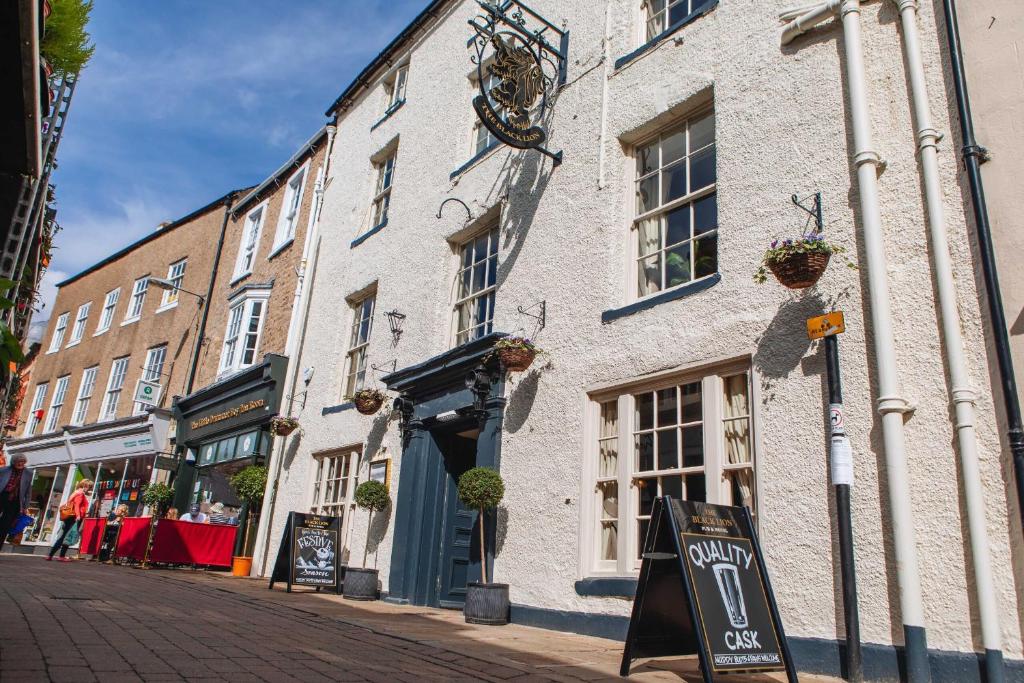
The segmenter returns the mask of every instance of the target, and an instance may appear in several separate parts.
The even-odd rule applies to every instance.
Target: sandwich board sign
[[[275,582],[283,581],[287,582],[287,592],[291,592],[292,586],[309,586],[317,588],[338,588],[338,562],[340,550],[338,545],[341,529],[339,517],[299,513],[292,511],[288,516],[268,588],[273,589]]]
[[[157,382],[143,380],[139,380],[136,387],[134,401],[146,405],[156,406],[158,402],[161,394],[161,385]]]
[[[620,670],[621,676],[628,676],[633,659],[697,654],[705,683],[712,683],[716,675],[746,672],[786,671],[790,683],[798,682],[748,508],[676,500],[667,495],[656,499],[642,555],[642,564]]]

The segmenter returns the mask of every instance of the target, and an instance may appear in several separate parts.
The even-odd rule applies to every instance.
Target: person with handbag
[[[26,467],[27,459],[23,454],[12,455],[10,466],[0,468],[0,549],[2,547],[12,526],[25,514],[30,499],[33,476],[33,472]]]
[[[84,479],[76,485],[75,491],[59,509],[62,527],[49,552],[47,560],[51,561],[59,548],[60,550],[59,561],[64,562],[72,561],[66,555],[68,548],[79,540],[80,526],[88,511],[89,503],[86,491],[92,488],[93,484],[92,480]]]

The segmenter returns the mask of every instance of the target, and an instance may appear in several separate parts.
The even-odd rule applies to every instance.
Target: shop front
[[[52,544],[54,528],[59,528],[59,508],[74,491],[77,483],[86,479],[94,482],[90,492],[89,517],[104,517],[120,504],[128,505],[129,516],[143,515],[142,491],[149,483],[169,479],[173,460],[168,457],[167,440],[171,412],[160,409],[153,409],[145,414],[117,420],[78,427],[67,427],[63,431],[8,442],[7,451],[10,457],[16,454],[26,455],[33,478],[30,502],[27,513],[35,522],[24,531],[22,545],[26,548],[44,548]]]
[[[288,359],[276,354],[267,354],[261,363],[220,380],[185,397],[175,397],[173,408],[177,426],[175,437],[176,447],[185,454],[175,484],[175,506],[184,511],[190,504],[198,503],[204,508],[216,503],[224,505],[226,515],[245,529],[252,511],[238,498],[230,485],[231,478],[248,465],[265,465],[272,444],[271,421],[278,413]],[[236,555],[248,554],[252,548],[242,548],[246,534],[239,534],[236,544]],[[253,544],[255,534],[249,534],[249,543]]]

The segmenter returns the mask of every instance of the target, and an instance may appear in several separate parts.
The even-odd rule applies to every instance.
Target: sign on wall
[[[621,666],[620,674],[626,676],[634,658],[698,654],[705,683],[711,683],[716,674],[786,670],[790,683],[797,681],[774,598],[748,509],[672,499],[667,496],[657,499],[643,549],[641,570]]]
[[[158,382],[146,381],[140,379],[137,384],[134,399],[137,402],[145,405],[154,406],[158,404],[160,398],[162,387]]]
[[[293,585],[310,586],[319,588],[328,587],[337,589],[338,583],[339,542],[341,529],[339,517],[300,513],[292,511],[288,516],[269,586],[272,590],[276,581],[286,581],[288,593]]]

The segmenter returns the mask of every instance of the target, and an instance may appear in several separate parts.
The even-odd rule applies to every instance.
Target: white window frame
[[[71,425],[78,426],[85,424],[91,399],[93,393],[98,372],[99,366],[95,365],[85,369],[83,372],[78,393],[75,402],[75,409],[72,416]]]
[[[167,344],[162,344],[148,349],[141,377],[142,381],[153,382],[163,385],[163,370],[166,360]],[[133,402],[133,415],[138,415],[144,413],[149,406],[138,402]]]
[[[719,274],[717,203],[717,124],[714,107],[709,104],[695,109],[687,117],[679,119],[644,141],[633,146],[632,219],[629,236],[630,244],[629,301],[639,301]],[[664,202],[662,182],[665,169],[681,166],[687,167],[687,184],[691,178],[689,170],[691,158],[712,149],[716,159],[715,180],[709,184]],[[665,244],[668,215],[689,206],[690,235],[669,245]],[[669,255],[684,246],[688,247],[687,264],[689,279],[670,285],[667,274]],[[710,116],[714,132],[712,143],[690,150],[690,124]],[[710,197],[714,204],[716,219],[715,227],[697,235],[694,223],[696,205]],[[680,130],[685,131],[686,148],[682,157],[663,165],[661,159],[662,143]],[[697,277],[697,243],[715,239],[715,270]],[[651,260],[656,255],[659,263],[659,288],[642,294],[640,283],[640,271],[643,261]],[[649,220],[658,220],[658,248],[645,254],[640,253],[639,234],[642,225]],[[657,181],[657,203],[654,207],[641,211],[639,204],[640,189],[643,182],[653,178]],[[640,151],[652,145],[657,146],[659,158],[653,171],[642,174],[637,167]]]
[[[312,482],[309,508],[311,513],[335,516],[342,511],[342,528],[339,543],[340,548],[339,557],[340,561],[347,561],[349,556],[349,542],[355,508],[354,492],[360,481],[360,470],[363,448],[361,444],[357,444],[332,450],[312,453],[316,465],[311,470]],[[347,474],[344,468],[347,460],[348,467]],[[339,483],[343,490],[339,490]]]
[[[368,363],[368,350],[373,328],[373,322],[376,309],[376,289],[350,302],[352,310],[352,323],[350,329],[349,344],[345,362],[345,372],[343,376],[343,396],[351,396],[356,391],[364,387]],[[365,338],[362,338],[361,332],[364,322],[366,326]]]
[[[157,310],[159,312],[175,307],[179,301],[180,295],[180,289],[183,285],[184,276],[186,271],[188,258],[186,257],[172,263],[168,268],[167,280],[173,284],[173,288],[164,290],[162,294],[161,302]]]
[[[116,419],[118,406],[120,402],[120,397],[123,390],[130,360],[130,356],[113,359],[105,393],[99,421],[107,421]]]
[[[233,283],[251,274],[255,264],[268,209],[269,200],[265,200],[247,212],[244,220],[242,233],[236,257],[236,261],[232,277]]]
[[[307,183],[310,164],[308,160],[288,179],[279,215],[274,241],[269,258],[271,258],[293,241],[295,237],[304,196],[304,189]]]
[[[44,433],[50,433],[56,431],[60,425],[58,424],[63,406],[66,398],[67,390],[70,380],[70,375],[64,375],[57,378],[54,391],[51,398],[51,402],[48,414],[46,416],[46,421]]]
[[[370,206],[369,223],[363,233],[369,232],[383,227],[387,224],[391,208],[391,192],[394,185],[394,180],[397,163],[397,145],[381,155],[378,161],[374,162],[376,177],[374,193]]]
[[[383,82],[385,90],[385,108],[383,113],[383,117],[387,117],[399,108],[406,100],[406,91],[408,83],[409,62],[404,62],[397,67]]]
[[[49,348],[47,354],[58,352],[63,344],[64,337],[67,329],[69,316],[70,313],[66,311],[58,316]]]
[[[105,332],[111,327],[119,298],[121,288],[119,287],[106,293],[103,306],[97,328],[93,336],[97,336]]]
[[[677,23],[683,21],[705,5],[710,3],[705,0],[661,0],[664,4],[664,8],[655,12],[651,12],[651,0],[642,0],[640,10],[640,17],[639,44],[644,45],[654,40]],[[680,5],[685,6],[687,10],[683,18],[670,23],[668,19],[673,9]]]
[[[454,347],[481,337],[493,331],[495,299],[498,288],[497,272],[500,267],[500,231],[497,221],[458,243],[456,251],[457,267],[452,293],[451,346]],[[466,306],[473,307],[481,301],[487,301],[490,307],[489,313],[483,323],[473,323],[468,327],[460,329],[459,317],[461,307]],[[484,287],[477,291],[472,291],[474,266],[482,265],[484,269]],[[482,237],[487,237],[487,250],[481,259],[475,251],[476,242]],[[470,291],[465,294],[461,288],[463,277],[468,273]],[[469,249],[473,250],[472,260],[467,267],[465,263],[465,253]],[[471,319],[475,320],[474,313],[470,313]],[[479,332],[473,331],[483,327]]]
[[[83,338],[88,318],[91,308],[91,301],[80,305],[76,313],[76,317],[73,325],[72,330],[67,346],[68,347],[74,346],[80,343]]]
[[[123,326],[136,322],[140,319],[145,305],[145,301],[149,284],[149,274],[138,278],[134,281],[131,295],[129,299],[125,317],[121,324]]]
[[[219,364],[218,376],[222,376],[251,366],[258,362],[258,351],[269,302],[270,290],[263,291],[247,292],[246,296],[229,301],[229,314]],[[253,310],[257,303],[260,307],[256,331],[251,330]],[[248,363],[243,360],[249,347],[250,338],[252,342],[252,357]],[[235,311],[239,311],[236,330],[232,329],[235,325]]]
[[[678,467],[661,472],[670,476],[704,473],[706,502],[728,505],[734,504],[727,473],[738,468],[752,470],[753,510],[756,519],[761,489],[759,475],[760,448],[759,389],[756,375],[749,357],[659,373],[609,387],[594,388],[589,392],[585,414],[585,443],[581,497],[581,515],[580,564],[583,576],[620,576],[635,575],[639,572],[638,548],[643,540],[639,536],[639,490],[635,481],[656,477],[658,470],[645,470],[639,474],[634,473],[634,434],[638,431],[635,424],[634,400],[636,395],[698,382],[701,386],[701,418],[703,442],[703,465],[692,468],[683,467],[681,441],[677,438]],[[740,418],[748,421],[751,462],[735,465],[726,462],[725,423],[738,418],[726,418],[724,408],[724,378],[746,373],[749,414]],[[615,561],[601,558],[602,497],[599,481],[603,479],[617,482],[617,548]],[[601,413],[601,404],[616,401],[618,416],[617,433],[612,441],[617,447],[617,470],[613,477],[599,477]]]
[[[475,157],[499,142],[495,135],[484,125],[479,116],[474,115],[471,139],[471,158]],[[485,81],[484,89],[488,94],[492,88],[500,83],[501,79],[490,72],[489,65],[485,64],[482,70]],[[472,96],[476,97],[480,92],[480,85],[477,72],[474,70],[471,78]],[[502,112],[503,106],[489,97],[490,104],[498,115]]]
[[[49,382],[45,382],[37,384],[30,410],[26,420],[26,424],[24,432],[24,437],[33,436],[41,420],[36,415],[43,407],[48,390]]]

